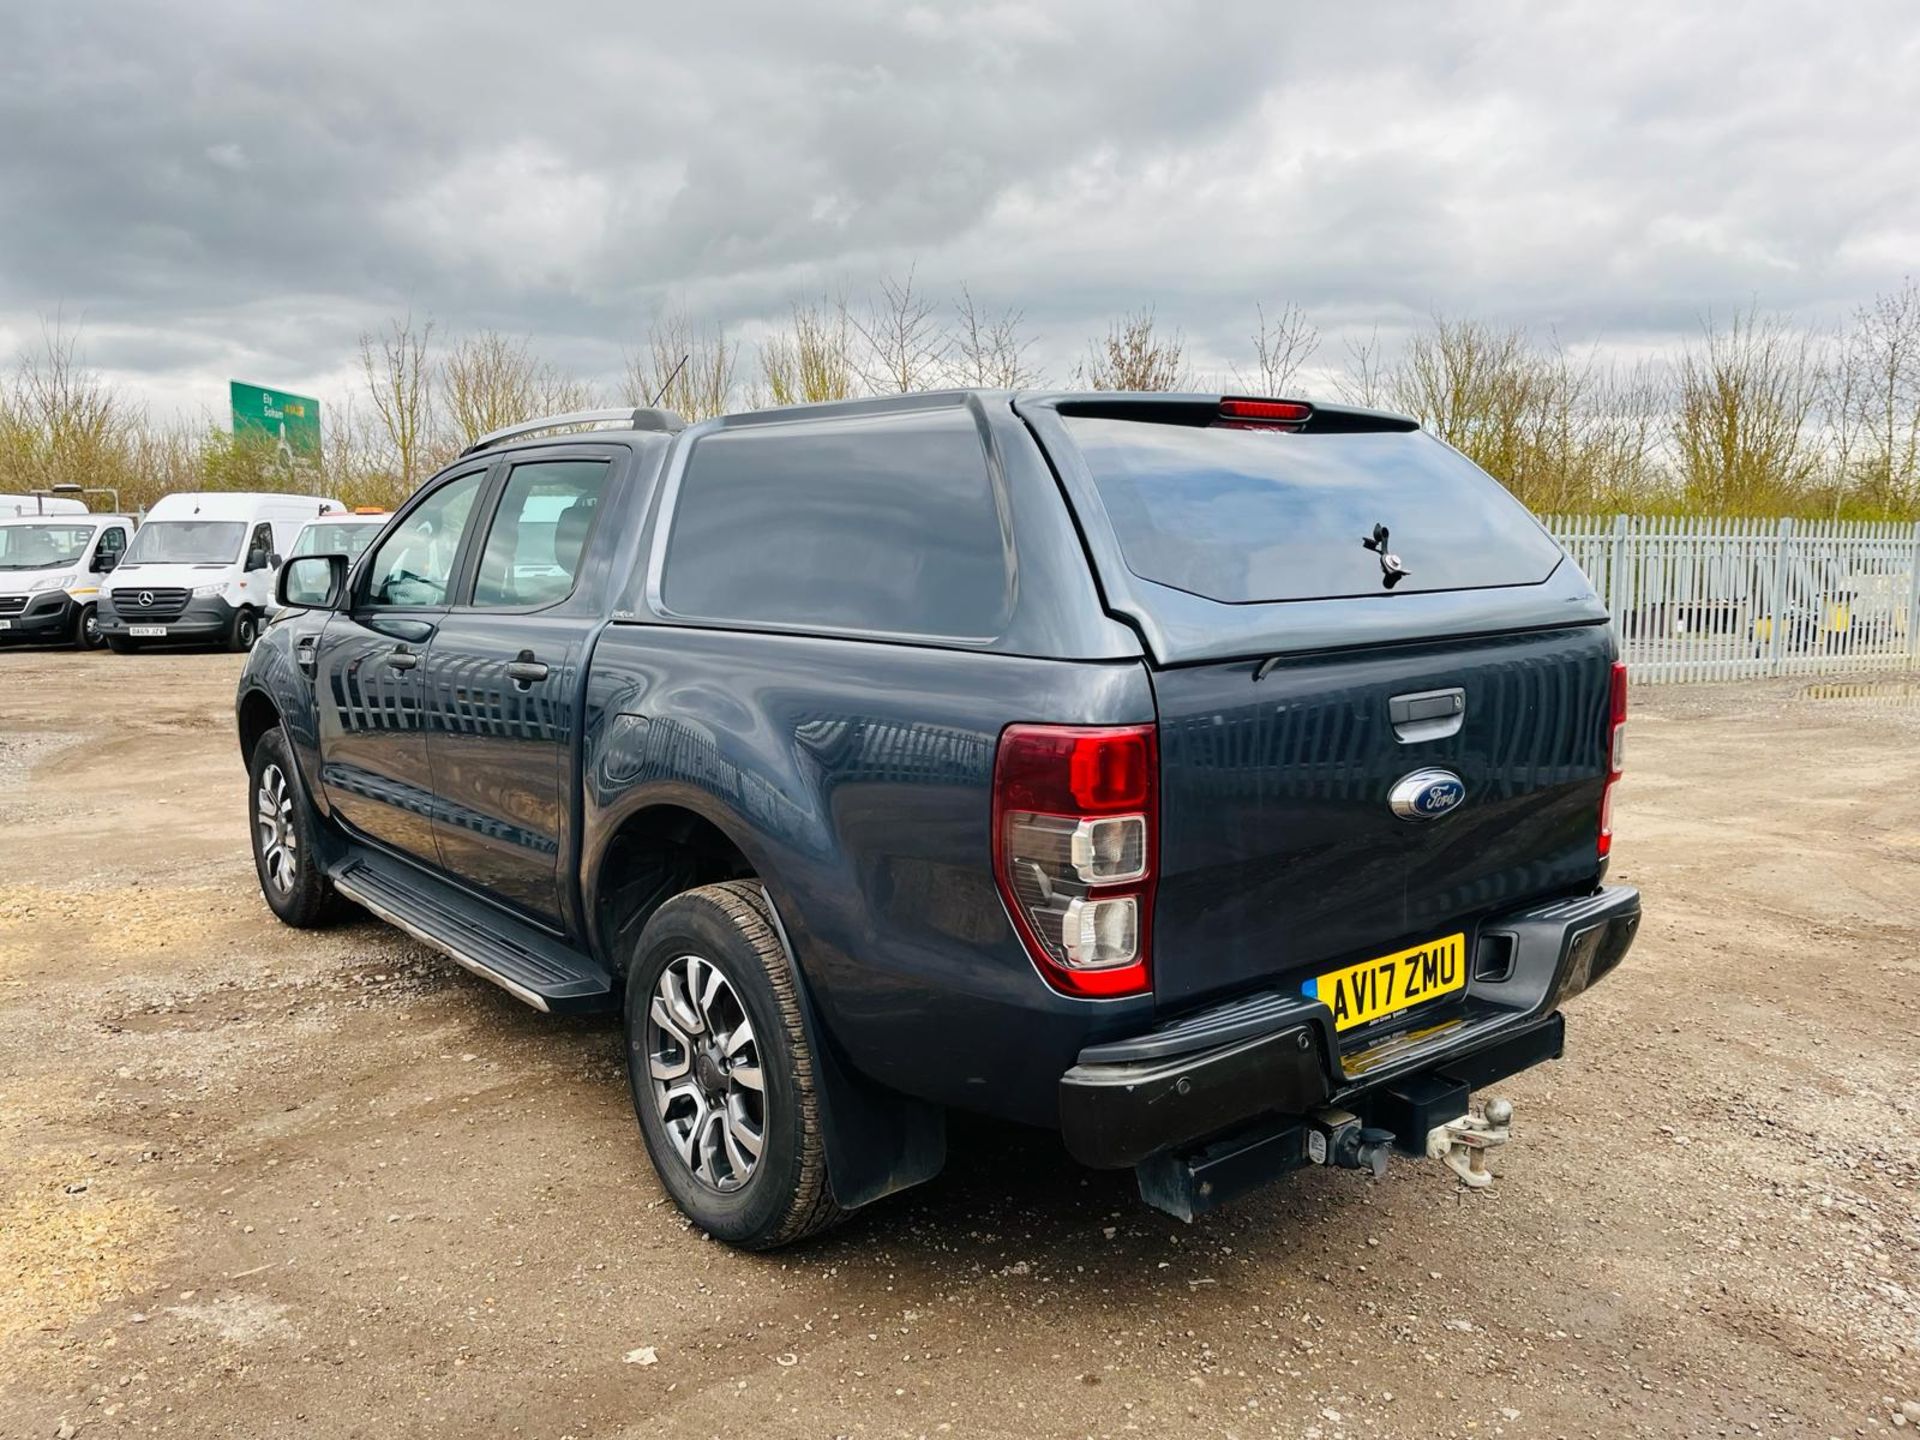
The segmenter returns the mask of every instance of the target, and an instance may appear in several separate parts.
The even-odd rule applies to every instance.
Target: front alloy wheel
[[[298,876],[299,846],[293,815],[293,795],[285,774],[278,763],[269,761],[262,770],[256,794],[256,824],[259,834],[259,852],[265,879],[282,898],[291,894]]]
[[[336,913],[340,905],[326,875],[319,828],[321,822],[307,801],[285,732],[277,724],[257,740],[250,758],[249,783],[251,838],[258,880],[264,900],[283,922],[301,929],[324,923]]]

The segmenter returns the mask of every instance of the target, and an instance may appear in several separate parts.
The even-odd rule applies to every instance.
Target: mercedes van
[[[126,654],[153,640],[185,640],[219,644],[236,651],[248,651],[256,640],[281,560],[306,522],[321,515],[346,513],[337,500],[273,493],[184,492],[163,496],[150,511],[98,601],[97,624],[111,650]]]
[[[134,521],[121,515],[73,514],[64,509],[47,515],[14,519],[0,518],[0,644],[24,641],[65,642],[87,650],[103,644],[97,621],[97,596],[104,577],[115,569],[134,531]]]

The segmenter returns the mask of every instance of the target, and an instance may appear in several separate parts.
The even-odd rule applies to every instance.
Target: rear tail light
[[[1627,708],[1627,667],[1623,661],[1615,661],[1612,668],[1610,684],[1610,722],[1608,748],[1608,772],[1604,782],[1599,819],[1598,856],[1605,860],[1610,854],[1612,835],[1613,789],[1623,770]]]
[[[1157,736],[1154,726],[1092,727],[1013,725],[1002,732],[995,767],[992,822],[996,881],[1025,947],[1043,976],[1058,990],[1074,996],[1109,997],[1147,991],[1157,820]]]
[[[1312,416],[1311,406],[1300,402],[1243,398],[1223,398],[1220,403],[1217,426],[1224,428],[1295,431]]]

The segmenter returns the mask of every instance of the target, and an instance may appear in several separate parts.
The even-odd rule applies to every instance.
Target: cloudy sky
[[[1182,329],[1201,368],[1241,358],[1255,303],[1301,305],[1327,336],[1323,359],[1370,332],[1390,338],[1433,311],[1476,314],[1630,352],[1686,335],[1704,310],[1747,303],[1829,320],[1920,269],[1920,4],[1910,1],[1512,4],[954,3],[765,0],[587,5],[470,0],[448,5],[51,0],[11,9],[0,48],[0,355],[18,350],[52,316],[81,326],[86,356],[163,413],[223,412],[229,376],[330,395],[348,386],[356,333],[408,307],[450,331],[495,326],[579,373],[610,378],[663,304],[752,337],[792,296],[915,266],[922,285],[1024,308],[1042,360],[1059,375],[1113,313],[1149,304]]]

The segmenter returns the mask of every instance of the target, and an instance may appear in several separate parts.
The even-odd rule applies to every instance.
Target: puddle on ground
[[[1920,708],[1920,676],[1891,680],[1836,682],[1823,682],[1805,685],[1797,697],[1806,700],[1887,706]]]

